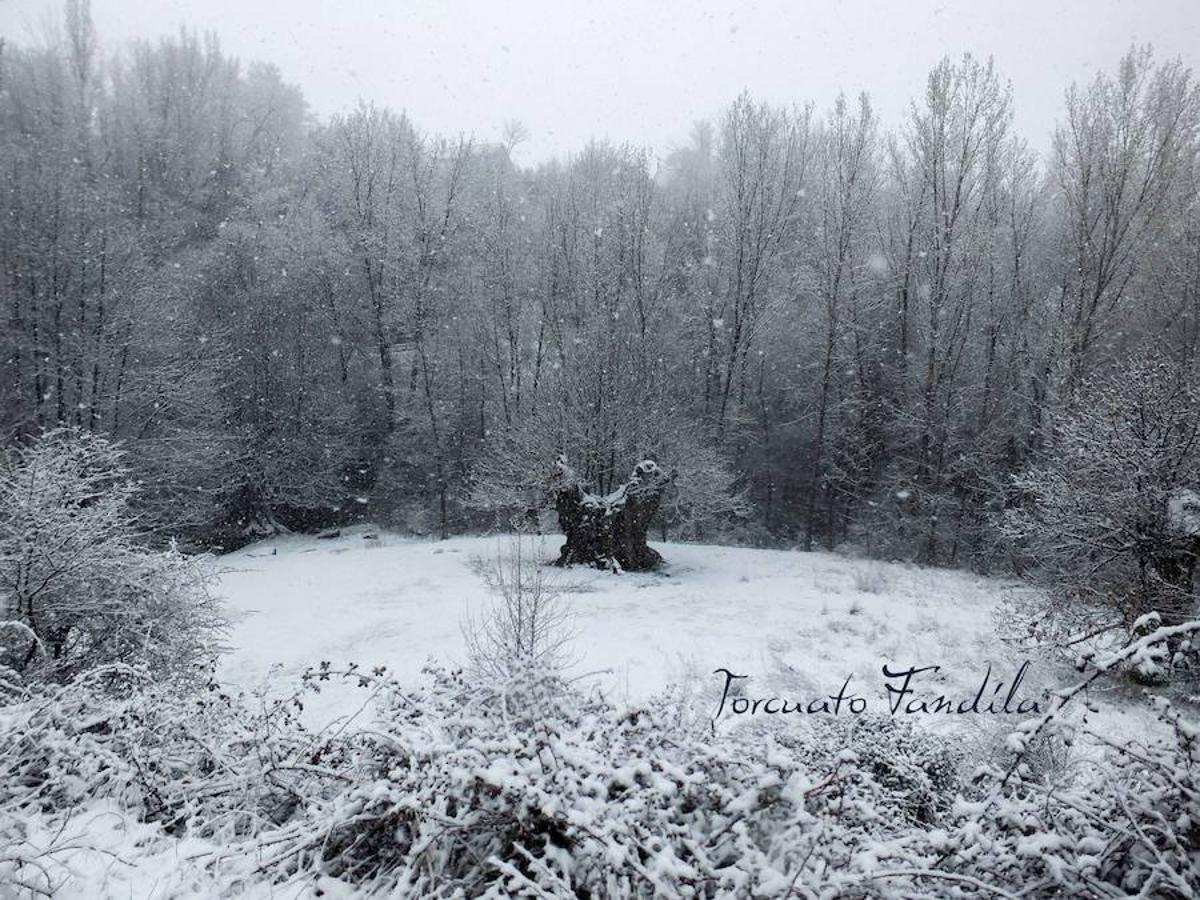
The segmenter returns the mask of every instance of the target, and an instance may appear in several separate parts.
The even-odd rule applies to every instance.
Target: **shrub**
[[[85,432],[62,429],[49,432],[29,445],[9,449],[0,468],[0,619],[20,622],[36,636],[21,659],[9,659],[10,669],[37,669],[44,675],[61,681],[97,665],[118,662],[143,665],[156,673],[192,671],[212,657],[222,624],[217,605],[207,593],[202,573],[174,549],[159,553],[143,546],[129,502],[137,489],[123,465],[123,453],[114,443]]]
[[[545,565],[540,557],[541,543],[519,536],[510,538],[491,566],[480,565],[483,577],[496,599],[493,605],[465,623],[463,629],[472,668],[477,676],[488,679],[503,679],[531,667],[546,671],[558,671],[568,662],[567,645],[574,634],[571,616],[559,589],[559,574]]]
[[[206,864],[222,895],[306,881],[336,895],[458,897],[996,897],[1192,897],[1200,876],[1200,728],[1182,709],[1154,700],[1163,728],[1137,740],[1118,740],[1068,713],[1097,679],[1200,627],[1200,622],[1158,630],[1099,660],[1078,684],[1056,693],[1043,716],[1020,725],[1008,738],[1005,756],[982,763],[969,781],[961,755],[938,738],[886,718],[826,719],[809,728],[773,719],[740,724],[715,735],[680,710],[678,694],[666,694],[634,709],[619,709],[533,663],[489,678],[432,666],[417,686],[403,686],[381,672],[322,665],[304,678],[311,690],[336,677],[358,682],[377,700],[376,722],[333,733],[311,734],[296,721],[302,695],[257,704],[219,691],[181,692],[128,666],[108,666],[63,685],[37,684],[0,709],[0,832],[15,850],[0,850],[0,884],[51,894],[65,873],[53,853],[25,854],[27,823],[66,821],[74,808],[106,799],[168,835],[188,838],[187,865]],[[1075,765],[1040,766],[1047,741],[1075,742],[1092,742]],[[129,854],[170,855],[143,832]]]
[[[1200,554],[1200,529],[1182,508],[1200,483],[1200,390],[1168,362],[1138,355],[1121,368],[1093,378],[1082,387],[1078,406],[1057,425],[1054,446],[1043,462],[1015,479],[1020,502],[1004,514],[1001,525],[1017,551],[1032,567],[1027,574],[1050,590],[1052,618],[1073,638],[1115,624],[1128,634],[1137,619],[1156,611],[1168,625],[1188,620],[1195,614],[1195,567]]]

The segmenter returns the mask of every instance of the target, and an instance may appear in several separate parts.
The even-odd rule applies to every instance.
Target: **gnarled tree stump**
[[[630,478],[608,495],[600,496],[590,493],[564,459],[560,457],[551,476],[549,488],[566,541],[556,562],[560,566],[581,563],[605,569],[642,571],[653,569],[663,561],[661,555],[646,544],[647,531],[671,479],[653,460],[644,460],[636,466]]]

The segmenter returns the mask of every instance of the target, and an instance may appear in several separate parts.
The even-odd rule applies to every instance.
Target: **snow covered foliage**
[[[49,893],[72,877],[61,852],[32,839],[47,822],[67,823],[74,810],[115,803],[139,837],[109,869],[165,856],[171,842],[188,841],[186,855],[220,891],[307,883],[326,892],[414,896],[973,897],[1000,896],[1191,897],[1200,874],[1200,736],[1194,715],[1156,699],[1162,731],[1121,742],[1087,724],[1087,689],[1121,662],[1176,633],[1164,628],[1096,664],[1081,683],[1059,692],[1044,716],[1018,726],[997,755],[972,770],[962,748],[891,717],[831,718],[812,728],[777,721],[715,728],[685,692],[669,691],[640,706],[622,710],[535,664],[491,679],[431,665],[418,686],[402,685],[382,672],[322,665],[305,675],[308,690],[348,679],[377,701],[375,721],[313,734],[297,722],[302,694],[271,702],[227,695],[216,687],[187,697],[125,665],[100,668],[61,687],[43,686],[0,708],[0,835],[0,884]],[[1052,737],[1067,745],[1093,740],[1098,751],[1049,769],[1034,764],[1041,745]]]
[[[289,714],[283,703],[272,705],[256,719],[249,707],[210,684],[192,695],[179,690],[180,684],[157,680],[143,669],[115,663],[89,670],[66,684],[33,686],[13,704],[1,708],[4,786],[0,805],[49,812],[65,810],[98,798],[114,799],[147,820],[160,822],[168,831],[186,827],[196,833],[211,834],[219,827],[214,818],[222,808],[232,818],[251,819],[260,813],[258,799],[275,791],[270,783],[257,783],[264,773],[245,754],[257,755],[259,739],[270,729],[276,739],[262,742],[264,760],[283,745]],[[261,734],[254,730],[255,721],[265,725]]]
[[[1092,685],[1109,673],[1152,656],[1182,636],[1200,634],[1200,620],[1152,630],[1115,652],[1093,660],[1088,675],[1075,685],[1055,692],[1050,709],[1039,718],[1022,724],[1007,740],[1015,754],[1003,764],[982,765],[975,779],[987,789],[979,800],[961,797],[955,802],[953,829],[931,836],[947,856],[969,853],[977,872],[991,872],[997,883],[1021,888],[1025,895],[1194,897],[1200,878],[1200,729],[1194,710],[1180,710],[1162,697],[1149,698],[1163,727],[1124,741],[1089,725],[1088,713],[1095,709],[1087,695]],[[1081,756],[1054,778],[1045,778],[1030,766],[1031,753],[1039,742],[1055,736],[1068,747],[1091,741],[1103,751],[1103,758]],[[1084,705],[1083,715],[1071,715],[1071,705]]]
[[[1156,610],[1168,625],[1194,617],[1194,577],[1200,540],[1184,518],[1182,503],[1200,482],[1200,395],[1193,381],[1165,361],[1137,355],[1119,369],[1085,382],[1078,406],[1058,424],[1055,446],[1044,462],[1015,479],[1021,502],[1006,513],[1001,526],[1030,566],[1035,577],[1053,589],[1059,601],[1054,610],[1079,634],[1114,623],[1128,630],[1139,617]]]
[[[817,766],[758,734],[712,740],[703,729],[680,724],[673,697],[664,697],[642,709],[621,713],[597,697],[578,694],[552,675],[530,671],[502,684],[479,685],[454,672],[433,669],[427,688],[395,694],[376,751],[374,776],[349,792],[341,821],[333,821],[312,845],[320,847],[335,874],[354,873],[372,886],[421,896],[689,896],[772,896],[793,884],[861,884],[864,876],[851,865],[857,836],[876,831],[900,835],[913,823],[905,817],[878,818],[875,804],[888,801],[890,788],[854,766],[852,754],[832,753]]]
[[[1189,537],[1200,537],[1200,495],[1197,491],[1185,488],[1179,488],[1171,494],[1168,503],[1168,523],[1170,528],[1177,533]]]
[[[116,663],[83,672],[64,685],[35,683],[0,711],[0,895],[10,886],[33,896],[50,896],[72,881],[79,896],[130,895],[103,880],[114,865],[145,866],[145,859],[185,838],[200,867],[218,867],[220,853],[292,817],[302,790],[323,783],[323,769],[304,754],[315,737],[294,725],[295,698],[270,701],[227,694],[213,682],[196,691],[195,682],[156,678],[144,669]],[[79,858],[94,851],[104,861],[98,872],[79,876]],[[103,832],[114,824],[127,836],[115,852],[106,846]],[[211,872],[199,895],[223,893]],[[166,871],[184,866],[176,852]],[[156,881],[163,878],[162,867],[150,867]]]
[[[222,620],[198,570],[175,550],[160,552],[147,549],[140,540],[130,502],[139,487],[129,479],[121,450],[108,440],[82,432],[62,428],[6,453],[0,473],[0,622],[18,622],[25,630],[9,624],[0,635],[0,661],[11,670],[61,679],[104,663],[141,664],[156,672],[187,672],[211,657]]]

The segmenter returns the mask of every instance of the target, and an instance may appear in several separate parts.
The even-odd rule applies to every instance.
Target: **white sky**
[[[101,40],[111,50],[129,37],[162,35],[185,25],[218,32],[227,51],[244,59],[261,59],[278,64],[286,80],[300,84],[313,111],[322,116],[353,106],[359,97],[407,111],[420,128],[450,134],[466,132],[485,140],[499,137],[505,119],[519,118],[531,133],[518,158],[527,163],[577,150],[592,136],[628,141],[662,153],[685,140],[694,120],[712,116],[744,88],[759,98],[780,102],[811,100],[825,110],[839,92],[869,91],[885,124],[895,124],[922,90],[928,69],[943,55],[991,55],[1013,85],[1018,129],[1039,149],[1045,148],[1067,84],[1113,66],[1131,43],[1152,43],[1160,57],[1178,56],[1200,71],[1200,0],[802,0],[734,3],[709,0],[442,0],[191,0],[93,0],[93,14]],[[0,0],[0,34],[22,44],[41,34],[44,20],[61,16],[60,0]]]

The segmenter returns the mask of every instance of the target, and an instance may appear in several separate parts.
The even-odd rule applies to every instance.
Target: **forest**
[[[431,134],[404,112],[370,102],[321,118],[278,68],[227,54],[215,35],[193,31],[109,46],[96,34],[87,0],[66,0],[62,22],[38,43],[0,39],[0,896],[784,897],[835,898],[1196,897],[1200,876],[1200,614],[1200,86],[1185,63],[1134,44],[1115,67],[1063,87],[1059,122],[1049,137],[1016,133],[1012,84],[991,59],[952,53],[935,65],[901,121],[883,122],[868,95],[779,104],[742,92],[663,150],[593,140],[566,157],[519,165],[528,127],[512,118],[499,136]],[[891,679],[920,672],[921,700],[888,711]],[[826,716],[829,673],[860,705]],[[810,697],[812,716],[774,716]]]
[[[371,105],[319,122],[275,69],[227,57],[214,37],[188,32],[115,50],[99,43],[84,8],[76,4],[56,42],[0,50],[1,433],[7,445],[60,426],[121,440],[142,489],[136,502],[148,532],[198,548],[231,547],[278,529],[314,529],[365,518],[431,536],[498,526],[537,502],[539,486],[560,452],[602,493],[648,456],[677,471],[677,487],[658,515],[662,534],[808,548],[857,543],[875,556],[983,568],[1020,563],[996,522],[1025,495],[1013,478],[1056,458],[1061,424],[1094,408],[1093,395],[1113,388],[1132,409],[1145,382],[1127,377],[1134,364],[1165,367],[1167,381],[1192,382],[1200,329],[1200,222],[1197,203],[1199,93],[1187,67],[1134,47],[1116,70],[1067,88],[1050,151],[1038,154],[1012,127],[1013,101],[1003,74],[979,58],[945,58],[897,130],[881,129],[867,96],[840,99],[830,108],[775,106],[742,95],[659,159],[635,147],[591,143],[567,159],[521,169],[510,158],[524,131],[514,120],[501,142],[426,134],[401,112]]]

